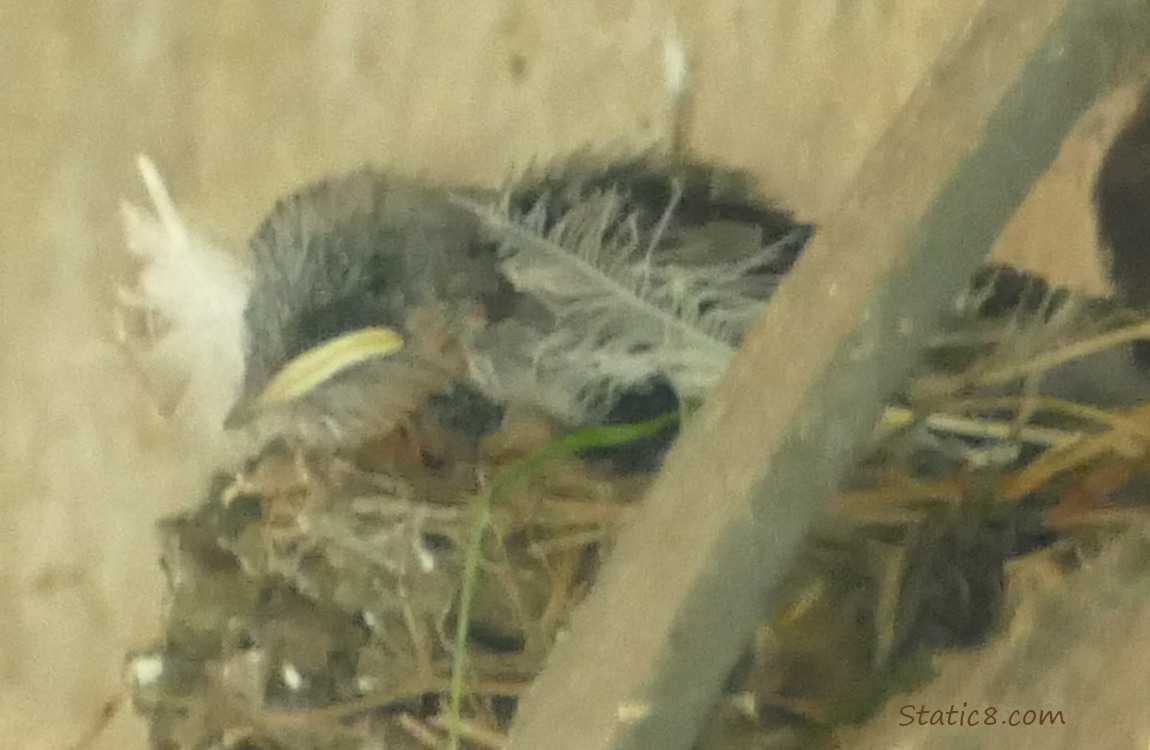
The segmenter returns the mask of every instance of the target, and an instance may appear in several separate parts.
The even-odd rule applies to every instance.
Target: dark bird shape
[[[1094,196],[1100,235],[1106,250],[1109,277],[1122,301],[1143,311],[1150,310],[1150,92],[1148,92],[1133,117],[1112,143],[1105,157],[1095,183]]]
[[[245,373],[242,392],[228,425],[256,422],[305,439],[355,443],[387,432],[437,393],[481,394],[496,404],[517,400],[534,404],[569,422],[627,421],[667,407],[669,387],[679,399],[687,397],[680,371],[695,366],[681,351],[669,356],[675,334],[653,329],[644,316],[650,311],[659,324],[700,332],[733,347],[810,236],[810,229],[755,198],[744,176],[712,167],[642,159],[600,167],[576,163],[519,181],[504,191],[445,187],[366,170],[316,183],[279,202],[251,241],[251,290],[245,313]]]

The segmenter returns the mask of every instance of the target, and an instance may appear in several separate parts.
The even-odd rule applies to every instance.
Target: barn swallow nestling
[[[446,187],[367,170],[320,181],[278,202],[250,243],[242,327],[243,379],[226,424],[326,444],[355,445],[386,433],[430,400],[485,401],[495,410],[512,403],[536,407],[569,425],[642,420],[703,397],[809,236],[810,228],[755,199],[743,175],[711,167],[647,158],[600,166],[578,161],[519,181],[504,191]]]
[[[241,397],[227,420],[230,427],[253,420],[286,417],[283,428],[313,439],[324,435],[343,441],[385,432],[431,396],[467,374],[461,338],[506,286],[491,258],[474,251],[479,219],[430,187],[365,171],[312,185],[280,202],[251,242],[252,283],[245,311],[245,371]]]

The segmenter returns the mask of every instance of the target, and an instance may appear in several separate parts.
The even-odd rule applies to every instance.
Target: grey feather
[[[574,422],[594,421],[618,393],[662,375],[671,381],[682,400],[698,401],[716,382],[778,280],[763,270],[780,265],[781,242],[763,246],[760,233],[742,234],[740,248],[718,247],[720,241],[731,237],[729,221],[687,228],[674,220],[680,194],[677,184],[658,221],[650,222],[629,207],[626,197],[615,188],[587,189],[556,218],[546,192],[526,210],[517,211],[509,199],[498,205],[459,200],[479,217],[490,240],[497,245],[501,268],[516,290],[537,304],[544,313],[530,322],[521,315],[483,331],[474,342],[473,373],[496,397],[528,392],[549,411]]]

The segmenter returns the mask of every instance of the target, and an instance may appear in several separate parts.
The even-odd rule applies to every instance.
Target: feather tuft
[[[191,232],[173,202],[155,165],[146,156],[140,156],[137,163],[155,212],[151,213],[125,202],[122,212],[128,247],[141,264],[135,285],[119,292],[122,316],[133,315],[147,321],[147,325],[125,328],[124,339],[134,349],[163,411],[185,426],[200,430],[201,434],[216,435],[222,431],[225,416],[237,394],[243,371],[243,312],[248,292],[248,273],[240,261]]]
[[[601,416],[621,391],[646,385],[659,375],[670,380],[682,401],[697,402],[711,390],[779,280],[775,269],[785,265],[780,250],[792,237],[764,246],[757,231],[751,244],[731,260],[728,248],[715,248],[720,231],[707,225],[684,227],[674,220],[682,189],[674,182],[670,198],[656,222],[629,209],[626,196],[614,188],[588,189],[557,215],[546,192],[522,212],[514,210],[509,199],[495,206],[463,201],[479,218],[497,247],[502,269],[515,288],[545,311],[531,326],[520,320],[497,323],[479,334],[485,358],[472,364],[477,378],[500,398],[527,389],[543,407],[572,422],[586,422]]]

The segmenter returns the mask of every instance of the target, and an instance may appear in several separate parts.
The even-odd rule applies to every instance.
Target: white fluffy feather
[[[503,270],[516,288],[542,304],[553,320],[534,328],[517,321],[501,324],[481,333],[478,349],[489,353],[474,365],[478,379],[498,396],[531,392],[542,406],[567,419],[579,422],[593,419],[618,390],[643,384],[658,374],[669,378],[684,401],[701,400],[716,383],[746,331],[759,314],[773,284],[759,271],[777,258],[776,246],[759,247],[736,261],[719,261],[704,244],[693,248],[691,239],[669,236],[667,229],[679,198],[675,197],[652,229],[641,231],[636,216],[625,214],[623,197],[613,191],[599,191],[582,200],[548,230],[546,198],[521,217],[510,214],[506,206],[495,209],[469,203],[501,246]]]
[[[147,212],[127,203],[122,206],[128,246],[142,264],[135,286],[121,291],[121,304],[160,323],[153,330],[133,337],[145,373],[154,386],[170,396],[168,406],[174,419],[205,436],[221,434],[225,417],[237,395],[243,374],[243,313],[249,289],[248,271],[237,259],[191,232],[178,212],[157,169],[147,157],[141,156],[137,162],[155,212]]]

